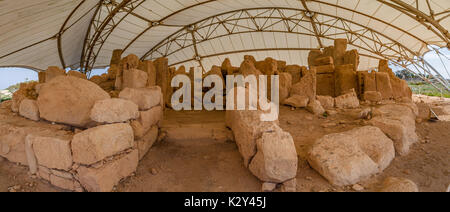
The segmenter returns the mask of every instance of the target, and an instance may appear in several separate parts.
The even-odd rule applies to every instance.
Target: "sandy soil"
[[[135,175],[124,180],[117,186],[116,191],[222,191],[227,192],[252,191],[260,191],[262,183],[244,167],[236,145],[232,142],[218,142],[196,141],[174,142],[163,141],[156,144],[141,162]],[[437,122],[423,121],[417,124],[417,132],[421,141],[413,146],[410,154],[403,157],[397,157],[383,173],[360,183],[367,191],[376,191],[381,182],[388,176],[403,177],[413,180],[419,187],[420,191],[445,191],[450,183],[450,122],[441,121]],[[304,110],[292,110],[287,107],[281,107],[280,126],[293,135],[299,158],[299,165],[297,179],[297,190],[304,192],[353,191],[351,187],[334,187],[309,166],[305,159],[305,154],[307,150],[315,140],[327,134],[346,131],[364,124],[358,117],[360,112],[356,110],[341,111],[337,114],[324,118],[315,117]],[[27,168],[16,165],[2,160],[0,164],[0,192],[5,191],[14,186],[20,186],[19,191],[63,191],[37,179],[32,179],[27,173]],[[423,101],[417,99],[420,110],[420,119],[427,119],[430,105],[439,115],[443,115],[442,108],[450,105],[450,101],[443,101],[436,99]],[[191,115],[198,122],[210,120],[222,120],[223,113],[210,113],[206,115]],[[177,118],[171,115],[167,118]],[[185,114],[183,119],[188,118]]]

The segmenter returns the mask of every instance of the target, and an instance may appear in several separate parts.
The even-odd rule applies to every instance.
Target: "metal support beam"
[[[145,0],[123,0],[120,4],[116,4],[115,1],[110,0],[106,2],[100,2],[99,7],[91,22],[90,28],[86,37],[86,41],[84,45],[81,60],[80,66],[80,70],[85,73],[89,72],[94,66],[98,55],[104,43],[117,26],[135,9],[141,5]],[[106,18],[102,19],[102,7],[103,5],[108,12]],[[115,15],[124,13],[118,21]],[[92,29],[94,30],[91,36]]]
[[[320,48],[324,48],[324,46],[320,38],[320,34],[317,27],[316,22],[314,19],[315,18],[315,14],[311,11],[309,9],[307,5],[305,0],[301,0],[301,2],[303,6],[306,11],[305,14],[309,19],[315,35],[316,35],[317,40],[320,47]]]

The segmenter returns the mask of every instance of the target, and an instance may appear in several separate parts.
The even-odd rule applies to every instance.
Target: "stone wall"
[[[10,123],[0,123],[0,155],[13,162],[28,166],[31,173],[49,182],[53,185],[70,191],[90,191],[95,192],[112,191],[115,185],[122,179],[132,175],[136,170],[139,162],[158,139],[160,123],[162,121],[164,108],[163,92],[160,87],[156,85],[158,81],[157,70],[152,61],[140,61],[134,54],[121,59],[121,51],[115,50],[113,55],[108,73],[100,76],[95,76],[88,80],[83,73],[72,71],[67,72],[57,67],[50,67],[39,75],[39,83],[31,83],[23,84],[13,98],[10,106],[13,111],[28,119],[25,125]],[[158,68],[164,68],[164,64],[158,64]],[[53,126],[61,126],[58,130]]]

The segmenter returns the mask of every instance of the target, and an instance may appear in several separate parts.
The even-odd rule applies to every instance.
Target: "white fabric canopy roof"
[[[442,47],[449,46],[450,13],[450,0],[250,0],[83,0],[2,0],[0,4],[0,66],[22,66],[45,70],[48,66],[55,65],[76,68],[81,66],[98,67],[108,66],[114,49],[125,49],[124,55],[132,53],[146,59],[153,59],[163,56],[167,56],[171,65],[202,66],[208,70],[213,65],[219,65],[228,56],[234,66],[238,66],[245,54],[252,54],[258,59],[269,57],[285,61],[289,64],[307,65],[307,57],[309,50],[332,45],[335,38],[347,38],[350,42],[349,49],[357,49],[362,55],[359,69],[364,70],[377,66],[379,58],[398,60],[412,59],[429,51],[427,45],[433,44]]]

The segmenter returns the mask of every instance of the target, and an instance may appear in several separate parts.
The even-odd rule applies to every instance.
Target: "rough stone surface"
[[[281,187],[281,191],[284,192],[295,192],[297,191],[296,187],[297,183],[297,181],[294,177],[294,179],[289,180],[285,182],[284,181]]]
[[[332,64],[328,64],[330,65],[324,65],[314,66],[314,67],[316,70],[317,74],[325,74],[334,73],[335,71],[335,66]]]
[[[73,158],[76,163],[87,165],[91,165],[104,159],[107,157],[112,156],[133,146],[134,139],[132,127],[128,124],[112,124],[110,125],[104,125],[93,128],[87,130],[77,134],[73,137],[72,144]]]
[[[153,145],[157,140],[159,131],[157,126],[153,126],[141,139],[136,141],[139,154],[139,160],[142,160],[143,158],[147,153]]]
[[[62,76],[42,85],[39,96],[37,101],[40,113],[40,117],[48,121],[66,124],[79,127],[84,127],[91,122],[90,116],[90,112],[96,101],[110,98],[109,94],[107,93],[95,84],[86,80],[68,76]]]
[[[277,186],[277,184],[276,183],[264,182],[262,185],[262,192],[271,192],[275,190]]]
[[[335,101],[333,97],[329,96],[317,96],[316,98],[320,103],[325,110],[332,109],[333,109],[335,105],[334,106],[335,102],[334,104]]]
[[[125,155],[121,156],[113,161],[107,163],[99,168],[89,168],[82,166],[77,170],[80,182],[85,189],[90,192],[108,192],[112,191],[113,187],[118,184],[120,180],[129,176],[136,171],[139,159],[137,150],[133,150],[133,151]]]
[[[335,98],[335,104],[336,108],[343,109],[349,109],[358,108],[360,105],[360,103],[356,93],[354,89],[351,90],[351,91],[343,95],[339,96]]]
[[[342,65],[336,66],[336,70],[335,77],[336,75],[335,84],[335,96],[343,95],[347,91],[351,89],[355,89],[355,91],[358,87],[357,79],[357,75],[352,64],[345,64],[347,65]]]
[[[101,123],[109,123],[107,124],[124,122],[130,120],[139,118],[140,115],[138,106],[133,102],[128,100],[122,99],[115,98],[111,99],[100,100],[96,102],[93,107],[90,114],[90,118],[94,121]]]
[[[378,72],[376,73],[377,91],[381,93],[383,99],[392,99],[393,97],[393,89],[392,87],[390,78],[388,73]]]
[[[263,113],[260,111],[227,111],[226,119],[227,124],[233,131],[235,138],[239,151],[244,159],[244,164],[247,168],[251,160],[257,151],[256,144],[256,140],[260,138],[263,133],[280,129],[278,125],[274,122],[264,122],[260,121],[260,115]]]
[[[314,99],[315,100],[310,101],[306,108],[308,111],[316,115],[323,115],[325,113],[325,109],[323,108],[321,104],[318,100]]]
[[[395,152],[393,143],[389,138],[385,136],[381,130],[375,127],[362,127],[347,132],[327,135],[317,141],[309,152],[307,158],[310,165],[330,182],[339,186],[356,184],[361,180],[382,171],[388,166],[395,156]]]
[[[141,116],[140,116],[139,120],[142,124],[144,128],[145,129],[149,130],[152,126],[157,125],[158,125],[163,118],[163,111],[161,106],[156,106],[147,111],[142,111],[140,112]]]
[[[288,73],[280,73],[279,76],[279,101],[282,102],[290,96],[290,92],[292,85],[292,76]]]
[[[39,109],[36,100],[24,99],[20,104],[19,110],[19,114],[24,117],[34,121],[39,121],[40,118],[39,113]]]
[[[291,91],[291,95],[301,95],[306,96],[311,100],[316,98],[316,81],[317,83],[316,77],[316,73],[315,68],[305,72],[306,75],[301,78],[299,83],[293,85]]]
[[[64,76],[66,75],[66,71],[64,69],[60,69],[59,67],[54,66],[50,66],[45,72],[45,82],[49,82],[53,79],[60,76]]]
[[[82,186],[72,178],[71,179],[57,176],[55,175],[49,175],[49,182],[53,185],[60,188],[71,191],[75,191],[80,192],[84,190],[80,187]]]
[[[67,171],[70,170],[73,164],[73,159],[70,144],[71,141],[70,138],[63,139],[61,138],[48,137],[29,135],[26,139],[32,143],[33,149],[39,165],[54,169],[65,170]]]
[[[415,131],[416,129],[415,120],[416,116],[410,107],[402,105],[397,105],[392,104],[388,105],[385,105],[375,110],[375,116],[370,123],[374,126],[379,128],[390,138],[394,141],[394,145],[397,153],[402,156],[408,154],[411,145],[415,143],[419,140],[417,135]]]
[[[366,91],[363,96],[364,100],[377,103],[377,102],[381,102],[383,98],[382,97],[381,93],[376,91]]]
[[[301,67],[297,65],[289,65],[285,67],[285,72],[290,74],[292,77],[292,83],[293,85],[299,82],[300,82],[302,70],[302,67]]]
[[[307,107],[309,100],[309,98],[305,96],[295,95],[292,96],[284,101],[283,104],[286,105],[298,108],[303,108]]]
[[[72,71],[68,71],[67,74],[67,76],[71,76],[76,77],[83,79],[87,79],[87,76],[84,74],[78,71],[70,70]]]
[[[148,82],[148,73],[138,69],[132,69],[128,70],[124,70],[123,73],[123,81],[122,88],[143,88],[147,86]]]
[[[419,190],[416,184],[412,181],[408,179],[402,178],[388,177],[383,183],[380,192],[419,192]]]
[[[296,149],[292,138],[290,134],[281,130],[277,130],[272,132],[264,132],[261,137],[261,138],[256,141],[257,147],[257,152],[251,161],[249,168],[252,173],[261,180],[265,182],[270,182],[281,183],[294,178],[297,173],[297,167],[298,161]]]
[[[141,110],[142,111],[150,109],[155,106],[159,105],[161,101],[161,97],[162,93],[160,87],[156,86],[155,87],[147,88],[126,88],[119,94],[119,98],[129,100],[133,102],[138,105],[140,111]]]

